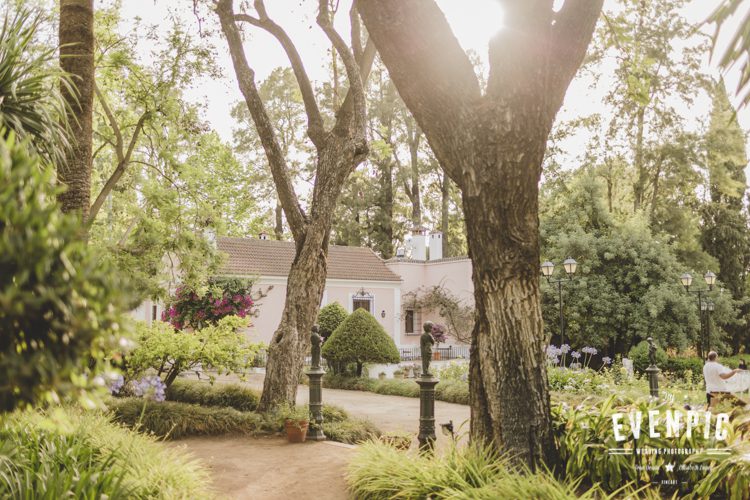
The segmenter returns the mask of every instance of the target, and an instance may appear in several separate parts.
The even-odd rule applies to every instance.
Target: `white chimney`
[[[412,250],[411,255],[411,259],[424,261],[427,257],[427,232],[426,228],[420,226],[412,230],[412,235],[411,244]]]
[[[434,232],[429,235],[429,260],[437,260],[442,259],[443,255],[443,234],[440,232]]]
[[[270,239],[268,234],[265,232],[261,232],[259,235],[259,239],[262,240],[268,240]]]

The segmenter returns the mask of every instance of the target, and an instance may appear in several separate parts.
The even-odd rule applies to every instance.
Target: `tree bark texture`
[[[471,63],[453,35],[445,17],[433,0],[358,0],[358,8],[367,29],[400,94],[421,128],[444,171],[461,188],[477,313],[473,331],[470,370],[471,437],[475,440],[492,443],[518,461],[533,466],[544,460],[551,464],[557,460],[551,432],[539,285],[538,186],[547,139],[568,86],[583,59],[602,5],[602,0],[567,0],[560,10],[554,13],[552,0],[505,1],[505,27],[490,41],[490,73],[486,91],[482,92]]]
[[[327,271],[326,262],[332,219],[339,195],[347,178],[357,165],[365,159],[368,153],[365,130],[365,96],[362,82],[369,72],[374,58],[374,47],[370,43],[361,54],[357,49],[353,53],[333,28],[328,0],[320,0],[318,23],[333,45],[346,70],[349,86],[332,128],[325,130],[312,87],[296,48],[284,30],[269,18],[263,0],[255,0],[254,4],[258,17],[234,13],[232,0],[220,0],[215,6],[229,47],[238,83],[257,130],[267,157],[278,196],[296,245],[296,252],[287,281],[286,301],[281,321],[269,345],[265,381],[259,405],[259,411],[268,411],[283,403],[294,404],[305,355],[310,345],[310,335],[323,294]],[[295,192],[287,161],[256,85],[254,72],[248,64],[237,22],[243,22],[266,30],[278,40],[289,58],[303,98],[308,119],[308,135],[316,150],[316,173],[309,214],[302,209]]]
[[[64,99],[71,105],[68,119],[72,132],[71,146],[63,165],[58,165],[58,181],[67,188],[59,197],[63,212],[78,212],[84,221],[88,217],[90,201],[92,154],[94,75],[94,15],[93,0],[61,0],[60,5],[59,39],[60,47],[60,67],[71,75],[77,91],[77,95],[71,93],[65,85],[60,85]]]

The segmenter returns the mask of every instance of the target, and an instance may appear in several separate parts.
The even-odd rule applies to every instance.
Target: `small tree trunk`
[[[443,251],[443,257],[451,257],[448,232],[449,230],[449,219],[450,215],[449,210],[450,204],[450,178],[443,172],[441,186],[441,227]]]
[[[361,362],[357,361],[356,364],[356,375],[357,377],[361,377],[362,375],[363,365]]]
[[[170,369],[166,377],[165,378],[164,383],[167,388],[171,386],[179,374],[181,370],[181,363],[176,360]]]

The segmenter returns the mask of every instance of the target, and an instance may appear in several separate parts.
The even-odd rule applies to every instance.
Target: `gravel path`
[[[256,438],[229,436],[191,438],[171,442],[170,446],[183,446],[210,468],[215,489],[222,498],[269,500],[286,499],[302,500],[323,498],[337,500],[348,499],[344,477],[346,466],[356,447],[328,442],[319,443],[289,444],[283,438],[275,437]],[[344,408],[352,416],[369,419],[383,431],[405,431],[417,434],[419,425],[419,399],[375,394],[370,392],[323,389],[323,402]],[[437,448],[442,449],[450,444],[450,438],[442,435],[439,424],[452,420],[457,433],[465,436],[468,432],[470,411],[468,406],[435,401],[437,435]],[[262,389],[263,374],[252,374],[246,382],[239,382],[235,377],[219,377],[217,382],[244,383],[258,390]],[[307,404],[309,392],[307,386],[299,386],[297,400],[299,404]]]

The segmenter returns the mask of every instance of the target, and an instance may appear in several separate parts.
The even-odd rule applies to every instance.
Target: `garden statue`
[[[429,367],[432,356],[432,345],[435,343],[432,334],[433,323],[428,321],[424,323],[423,327],[424,331],[420,338],[421,355],[422,363],[422,377],[430,377]]]
[[[649,345],[649,367],[645,370],[649,378],[649,383],[650,395],[655,398],[659,398],[658,377],[660,370],[656,365],[656,346],[652,338],[648,336],[647,341]]]
[[[322,339],[318,332],[319,332],[319,327],[317,324],[312,327],[311,340],[311,359],[312,368],[316,369],[320,367],[321,355],[321,347]]]
[[[656,366],[656,346],[652,338],[653,337],[649,337],[648,336],[647,341],[649,345],[649,353],[648,351],[650,367],[651,366]]]

